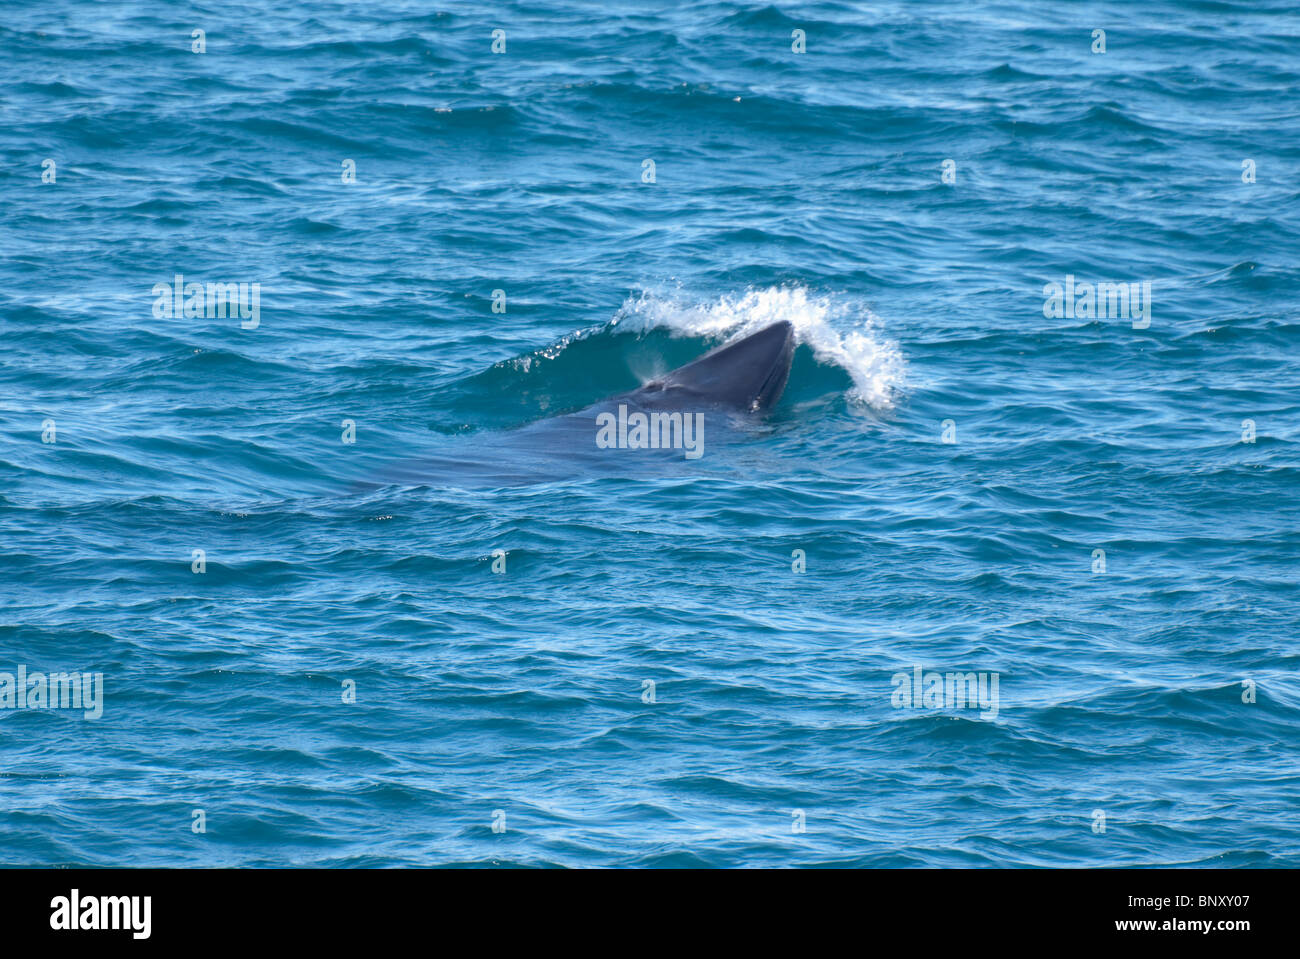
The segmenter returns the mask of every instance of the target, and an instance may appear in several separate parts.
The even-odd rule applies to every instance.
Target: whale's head
[[[658,408],[685,408],[693,404],[722,406],[752,413],[766,412],[778,401],[787,383],[795,350],[794,331],[789,321],[780,321],[732,343],[725,345],[647,385],[631,395],[641,405]]]

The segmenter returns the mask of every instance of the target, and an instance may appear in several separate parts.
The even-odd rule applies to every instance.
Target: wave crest
[[[723,295],[710,302],[692,302],[679,291],[669,294],[644,290],[626,300],[610,324],[615,327],[629,327],[640,334],[656,328],[667,328],[672,334],[729,339],[746,335],[782,319],[792,323],[799,344],[807,345],[819,362],[842,368],[853,380],[850,398],[881,410],[892,406],[905,381],[906,364],[896,343],[882,336],[880,319],[866,306],[850,297],[812,293],[803,285],[786,285],[748,290],[738,295]]]

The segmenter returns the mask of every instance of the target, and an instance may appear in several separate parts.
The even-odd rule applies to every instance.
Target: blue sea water
[[[1300,866],[1300,594],[1300,235],[1300,16],[1290,2],[1083,3],[359,2],[97,3],[63,0],[0,11],[0,671],[102,673],[102,717],[71,709],[0,708],[0,862],[9,865]],[[800,343],[787,392],[773,413],[710,435],[698,461],[620,453],[605,470],[547,435],[548,424],[777,319],[793,323]],[[258,284],[258,319],[173,315],[155,289],[179,274],[188,282]],[[1150,282],[1145,317],[1053,315],[1045,285]],[[916,668],[997,677],[997,710],[900,702]]]

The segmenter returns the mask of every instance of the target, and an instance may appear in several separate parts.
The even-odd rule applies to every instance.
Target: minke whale
[[[724,436],[737,421],[760,416],[777,404],[789,379],[795,348],[794,328],[788,321],[780,321],[718,348],[630,392],[617,395],[577,412],[563,414],[520,427],[488,443],[467,436],[429,455],[389,466],[384,472],[388,483],[448,485],[462,488],[512,486],[563,480],[577,475],[618,474],[645,468],[644,456],[609,455],[614,450],[642,451],[661,464],[669,459],[692,461],[704,454],[706,417],[711,441],[721,426]]]
[[[767,412],[780,397],[789,378],[794,350],[793,326],[783,320],[716,350],[638,389],[593,408],[598,429],[594,443],[599,450],[680,449],[687,460],[703,456],[706,412],[719,409],[747,414]],[[616,413],[602,408],[617,405]]]
[[[779,321],[737,341],[718,348],[633,392],[615,398],[615,402],[626,402],[654,410],[695,410],[701,406],[722,407],[750,413],[766,412],[779,400],[789,378],[795,347],[793,325],[787,321]]]

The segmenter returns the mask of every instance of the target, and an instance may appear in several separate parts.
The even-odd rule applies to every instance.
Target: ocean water
[[[7,865],[1300,866],[1300,594],[1300,236],[1300,16],[1290,2],[1084,3],[360,3],[62,3],[5,6],[0,29],[0,672],[100,674],[103,710],[0,707],[0,861]],[[709,431],[701,458],[578,451],[551,424],[777,319],[794,324],[799,345],[786,395],[772,413]],[[249,283],[245,317],[177,314],[165,285]],[[974,672],[986,685],[981,708],[934,691],[926,676]],[[1079,291],[1094,283],[1138,284],[1129,303],[1089,311]]]

